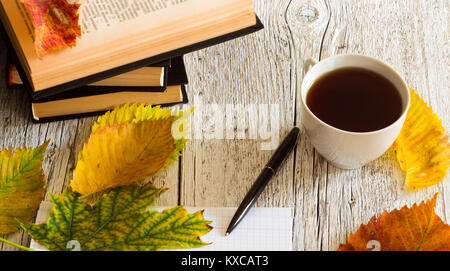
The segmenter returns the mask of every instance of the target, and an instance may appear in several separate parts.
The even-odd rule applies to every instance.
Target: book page
[[[108,28],[123,22],[129,21],[156,12],[160,10],[173,8],[180,4],[191,0],[176,0],[174,1],[168,0],[88,0],[82,4],[80,11],[80,23],[83,35],[102,30],[106,30]],[[32,38],[34,37],[34,27],[29,13],[24,5],[18,0],[14,0],[17,8],[20,12],[21,18],[24,22],[26,26],[28,35]]]
[[[15,2],[15,4],[20,13],[20,19],[22,19],[26,27],[26,33],[30,39],[34,40],[34,28],[30,14],[27,9],[20,1],[21,0],[14,0]]]
[[[179,5],[190,0],[178,0],[174,1],[168,0],[135,0],[131,1],[123,0],[88,0],[83,6],[80,13],[80,18],[83,35],[113,26],[119,23],[130,21],[137,18],[151,14],[160,10],[174,8]]]

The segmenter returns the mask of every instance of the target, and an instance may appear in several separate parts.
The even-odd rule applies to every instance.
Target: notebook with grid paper
[[[252,208],[247,214],[240,224],[234,229],[230,235],[225,236],[226,230],[237,208],[208,208],[188,207],[187,210],[193,212],[204,209],[204,215],[205,219],[212,221],[213,230],[202,238],[203,242],[211,243],[211,245],[195,249],[193,251],[288,251],[292,250],[292,227],[293,223],[292,208]]]

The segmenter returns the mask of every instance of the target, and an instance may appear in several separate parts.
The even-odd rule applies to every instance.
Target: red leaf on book
[[[14,65],[10,65],[9,67],[8,74],[8,86],[14,85],[13,84],[13,72],[15,68],[15,66]]]
[[[35,46],[37,55],[41,58],[51,51],[72,47],[76,45],[76,38],[81,35],[81,28],[78,23],[79,17],[78,12],[80,5],[76,0],[74,4],[67,3],[67,0],[22,0],[23,4],[28,8],[35,28]]]

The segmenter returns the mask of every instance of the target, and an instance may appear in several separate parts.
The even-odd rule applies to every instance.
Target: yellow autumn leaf
[[[144,179],[153,175],[177,159],[187,140],[183,137],[174,139],[172,131],[177,119],[182,119],[186,112],[180,112],[177,116],[172,116],[172,110],[134,104],[136,105],[125,105],[114,110],[99,118],[97,122],[93,127],[91,136],[80,153],[71,184],[73,191],[85,195],[106,190],[114,187],[127,185]],[[183,131],[187,129],[187,125],[181,125]]]
[[[181,155],[181,151],[185,148],[186,143],[188,142],[187,137],[189,131],[189,127],[187,119],[191,115],[195,108],[184,111],[178,111],[176,114],[172,109],[166,108],[161,108],[161,106],[155,106],[133,103],[135,104],[126,104],[111,111],[98,118],[97,122],[92,126],[92,133],[95,133],[99,129],[109,125],[127,122],[137,123],[146,120],[172,119],[174,123],[172,126],[173,130],[172,131],[176,136],[175,140],[176,148],[167,160],[163,168],[165,168],[176,162]]]
[[[172,114],[173,110],[166,108],[161,108],[160,106],[152,107],[151,105],[139,104],[136,103],[132,104],[126,104],[113,110],[106,113],[98,118],[97,122],[93,125],[92,129],[92,133],[95,133],[97,130],[106,126],[120,123],[129,122],[135,123],[146,120],[168,119],[173,117]]]
[[[49,141],[44,144],[34,149],[28,149],[22,148],[14,150],[6,150],[0,151],[0,235],[12,233],[18,230],[20,226],[18,220],[27,222],[34,217],[44,195],[45,187],[44,177],[42,167],[42,163],[46,149],[49,143]]]
[[[426,103],[414,90],[410,90],[411,94],[411,105],[403,128],[393,147],[397,154],[397,158],[403,171],[406,171],[406,178],[405,185],[408,190],[414,190],[434,185],[443,181],[446,175],[450,165],[450,147],[448,137],[440,119]]]

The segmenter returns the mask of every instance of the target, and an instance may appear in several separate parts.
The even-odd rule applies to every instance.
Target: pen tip
[[[226,237],[231,233],[228,232],[226,232],[225,237]]]

